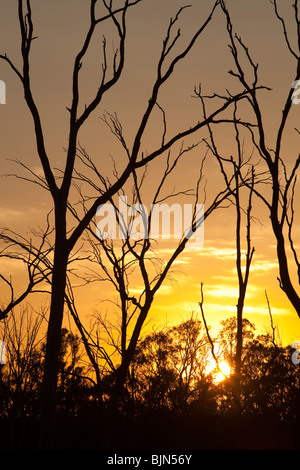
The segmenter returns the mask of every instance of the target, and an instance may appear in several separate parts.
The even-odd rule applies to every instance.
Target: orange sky
[[[99,119],[105,111],[117,112],[130,146],[138,124],[145,109],[155,75],[155,69],[164,36],[170,17],[175,15],[182,2],[171,0],[147,0],[131,9],[128,18],[128,35],[126,65],[120,82],[105,97],[103,102],[82,130],[79,140],[96,161],[100,161],[103,173],[112,175],[111,153],[121,169],[126,159],[119,146]],[[66,108],[71,103],[71,75],[74,56],[82,42],[87,24],[89,2],[82,0],[65,1],[53,0],[49,2],[32,2],[34,26],[38,38],[33,43],[31,60],[32,86],[44,126],[47,147],[53,167],[63,168],[65,155],[63,149],[67,145],[68,115]],[[235,238],[234,213],[232,209],[213,214],[205,223],[204,247],[197,253],[186,250],[177,261],[178,275],[175,283],[166,282],[158,294],[150,314],[158,324],[175,323],[187,317],[200,299],[200,283],[204,282],[205,306],[208,324],[214,324],[234,313],[237,300],[237,279],[235,269]],[[227,74],[233,64],[227,45],[224,17],[218,12],[185,61],[179,64],[167,85],[162,88],[159,101],[166,111],[169,135],[198,121],[201,116],[200,102],[192,97],[194,86],[201,83],[205,94],[222,93],[227,88],[234,92],[237,88],[235,80]],[[259,65],[260,82],[271,87],[273,92],[264,92],[262,101],[269,145],[274,145],[275,131],[279,122],[284,101],[294,77],[294,64],[285,44],[280,24],[276,19],[270,2],[239,0],[227,0],[236,31],[242,36]],[[300,322],[278,286],[274,242],[266,213],[257,202],[254,209],[261,222],[253,225],[253,242],[255,252],[246,301],[245,316],[263,330],[270,326],[265,293],[267,289],[274,317],[284,343],[289,344],[300,338]],[[31,118],[24,103],[21,85],[6,63],[0,62],[0,79],[5,81],[7,88],[7,105],[0,105],[0,174],[21,171],[9,159],[19,159],[36,171],[41,171],[36,152]],[[43,219],[51,203],[49,195],[38,187],[14,178],[1,178],[0,224],[21,231]],[[0,0],[0,51],[7,54],[19,66],[20,60],[16,2]],[[108,47],[112,50],[111,28],[105,27],[97,36],[85,61],[81,76],[81,91],[82,106],[94,95],[99,78],[102,34],[106,34]],[[183,44],[203,21],[213,5],[212,0],[191,1],[192,7],[184,11],[180,21]],[[183,189],[194,184],[200,160],[205,154],[201,146],[183,160],[174,175],[172,184]],[[97,306],[99,299],[107,298],[108,288],[92,285],[87,296],[78,294],[78,305],[85,315]],[[151,129],[143,143],[143,149],[151,151],[161,137],[161,116],[158,111],[151,123]],[[208,158],[204,167],[209,200],[219,190],[216,167]],[[234,141],[226,126],[218,131],[218,140],[225,152],[232,152]],[[296,137],[292,132],[284,142],[287,158],[294,159],[297,152]],[[287,2],[280,1],[280,10],[285,17],[289,28],[294,28],[292,10]],[[290,118],[290,128],[296,127],[300,116],[300,107],[294,106]],[[0,261],[1,272],[13,272],[18,280],[18,270],[7,262]],[[162,162],[157,161],[151,174],[154,183],[162,168]],[[195,137],[196,141],[207,135],[206,131]],[[251,153],[251,145],[246,143],[245,150]]]

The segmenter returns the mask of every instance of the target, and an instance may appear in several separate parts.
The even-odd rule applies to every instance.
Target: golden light
[[[231,372],[230,366],[225,362],[223,362],[219,364],[220,371],[217,373],[215,379],[214,378],[215,383],[219,383],[229,376]]]
[[[221,382],[231,374],[231,370],[229,365],[227,362],[223,361],[219,362],[219,368],[216,364],[214,360],[213,359],[207,367],[206,366],[206,371],[208,374],[211,373],[215,374],[214,377],[213,381],[217,384]]]

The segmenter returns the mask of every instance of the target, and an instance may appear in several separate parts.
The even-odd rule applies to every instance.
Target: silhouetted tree
[[[292,409],[295,405],[296,391],[299,387],[299,378],[297,370],[291,360],[291,352],[289,347],[277,346],[275,352],[271,335],[258,335],[255,339],[251,341],[248,347],[243,366],[243,409],[245,413],[254,413],[268,417],[268,415],[276,416],[283,421],[288,417],[288,419],[294,418]]]
[[[108,299],[115,304],[120,313],[117,318],[115,323],[106,317],[98,317],[98,324],[109,344],[107,348],[103,341],[100,345],[86,332],[81,323],[73,301],[68,304],[78,327],[81,332],[98,380],[102,380],[98,365],[91,350],[95,351],[113,374],[115,378],[115,402],[121,398],[124,384],[143,328],[156,295],[159,291],[165,280],[173,276],[175,262],[184,250],[189,248],[189,240],[192,234],[200,229],[206,219],[228,199],[236,189],[236,183],[234,175],[228,176],[224,189],[218,190],[210,202],[206,201],[206,205],[202,212],[197,207],[202,180],[204,159],[200,165],[199,178],[195,183],[196,190],[183,189],[182,191],[165,195],[165,183],[179,163],[180,158],[195,147],[181,148],[179,155],[172,159],[169,153],[167,158],[166,167],[157,186],[152,185],[153,196],[151,201],[149,213],[144,213],[145,208],[143,190],[148,178],[143,175],[140,181],[134,173],[133,180],[132,205],[126,199],[125,206],[135,207],[135,213],[128,219],[128,225],[124,226],[121,212],[114,200],[111,201],[115,211],[117,220],[117,230],[124,234],[124,240],[115,241],[109,237],[97,237],[97,227],[91,226],[88,239],[92,249],[89,260],[93,262],[93,270],[90,280],[109,281],[116,289],[117,299]],[[158,207],[161,202],[165,203],[177,195],[184,196],[193,196],[194,200],[189,224],[183,228],[176,234],[178,241],[174,239],[170,256],[160,255],[160,241],[151,232],[154,225],[154,214],[153,207]],[[138,214],[140,226],[138,236],[130,234],[130,227]],[[195,247],[191,246],[191,250],[198,249],[194,240]],[[97,264],[100,269],[97,276]],[[136,283],[141,286],[137,290]],[[174,231],[179,229],[174,226]],[[113,353],[108,353],[109,348]]]
[[[95,197],[90,199],[90,205],[77,224],[70,229],[67,223],[67,214],[70,201],[70,191],[74,175],[75,164],[78,160],[78,140],[79,132],[92,114],[102,102],[102,98],[117,84],[124,68],[125,58],[125,45],[127,33],[127,17],[129,10],[142,0],[124,0],[121,7],[114,8],[112,2],[102,0],[101,4],[106,13],[98,18],[96,14],[97,0],[91,0],[89,10],[89,26],[81,48],[75,58],[71,85],[72,89],[71,104],[67,109],[70,113],[69,130],[64,172],[58,177],[51,165],[51,159],[47,148],[43,123],[32,89],[31,82],[30,56],[32,43],[35,38],[31,5],[30,1],[18,0],[18,15],[21,38],[21,69],[5,54],[1,54],[0,58],[8,64],[19,79],[23,88],[25,101],[33,120],[38,156],[43,169],[43,178],[30,169],[30,179],[50,192],[53,201],[55,238],[51,285],[51,298],[41,404],[41,448],[53,448],[55,440],[55,417],[57,378],[67,276],[67,267],[75,246],[95,214],[98,206],[105,203],[121,189],[133,171],[142,167],[172,148],[174,144],[204,127],[208,120],[194,124],[164,140],[162,144],[145,155],[141,148],[141,142],[157,104],[159,92],[172,75],[177,64],[188,55],[197,40],[211,20],[219,1],[215,2],[211,11],[207,18],[177,55],[174,50],[178,46],[181,35],[180,29],[174,34],[174,28],[184,7],[180,9],[175,18],[170,21],[159,58],[153,86],[140,122],[137,127],[131,147],[124,148],[128,159],[124,169],[117,176],[114,182],[110,183],[101,173],[102,169],[98,167],[98,174],[101,185],[101,192],[97,189]],[[97,29],[105,22],[111,22],[119,41],[118,47],[112,55],[110,71],[105,38],[103,42],[103,63],[98,86],[91,99],[80,112],[80,95],[79,78],[83,63]],[[248,90],[237,95],[231,95],[207,118],[212,122],[224,111],[234,103],[247,95]]]
[[[159,446],[164,437],[176,449],[184,444],[187,448],[211,446],[215,448],[288,447],[294,445],[293,434],[297,416],[297,396],[300,390],[300,380],[297,367],[291,361],[291,349],[275,343],[271,333],[255,335],[255,326],[244,318],[243,324],[244,342],[242,359],[240,396],[241,404],[240,427],[236,427],[233,392],[229,376],[220,382],[215,382],[211,367],[210,347],[204,326],[198,319],[193,316],[177,325],[163,328],[148,334],[139,344],[132,362],[125,386],[114,442],[117,447],[135,444],[142,447],[146,445]],[[1,396],[0,423],[1,449],[37,448],[37,420],[39,416],[38,400],[41,386],[45,346],[42,333],[42,318],[28,308],[21,311],[22,322],[16,323],[17,314],[8,317],[2,327],[8,348],[8,362],[1,366],[0,385]],[[58,381],[58,398],[59,448],[98,449],[104,448],[107,427],[101,427],[107,423],[105,413],[97,408],[94,384],[85,365],[84,349],[80,338],[63,328],[60,355]],[[214,342],[219,341],[218,360],[234,364],[235,358],[237,320],[233,317],[220,323],[220,330]],[[108,396],[113,383],[107,375],[106,390]],[[237,441],[239,431],[243,436]],[[157,429],[157,419],[161,423]]]
[[[47,216],[47,224],[45,229],[38,234],[36,245],[31,240],[8,229],[3,229],[0,234],[0,258],[12,260],[16,262],[21,262],[24,267],[27,274],[27,281],[24,288],[17,287],[13,281],[12,276],[6,276],[0,272],[0,279],[2,282],[2,293],[0,313],[0,321],[8,317],[15,307],[25,301],[30,294],[48,292],[43,285],[47,280],[49,283],[49,278],[52,268],[52,264],[49,260],[53,251],[53,247],[49,247],[48,243],[52,230],[49,224],[49,219]],[[4,303],[4,297],[7,297],[7,292],[9,300]]]
[[[202,391],[209,386],[210,382],[206,369],[209,361],[210,354],[207,340],[203,326],[199,320],[192,318],[176,326],[148,334],[140,343],[136,351],[131,367],[127,385],[131,391],[131,395],[139,402],[143,403],[146,408],[161,409],[170,409],[179,414],[186,412],[189,405],[192,401],[200,399]]]
[[[231,365],[232,369],[232,381],[234,381],[236,402],[236,405],[239,410],[239,395],[243,340],[243,314],[250,273],[250,269],[255,250],[252,245],[251,236],[252,208],[252,203],[254,187],[266,179],[264,174],[256,174],[254,165],[250,166],[250,157],[245,160],[238,123],[237,112],[237,107],[235,104],[234,113],[234,124],[237,153],[236,159],[232,156],[229,158],[221,155],[215,140],[213,131],[210,124],[207,125],[209,131],[210,141],[207,145],[216,158],[220,165],[228,190],[230,190],[230,181],[227,176],[226,165],[232,165],[235,184],[235,188],[230,194],[232,202],[235,207],[235,229],[236,251],[236,266],[238,285],[237,312],[237,320],[235,360]],[[247,196],[247,205],[243,208],[241,188],[246,189],[243,183],[246,179],[249,187],[249,193]],[[243,221],[242,217],[244,211],[246,215],[245,222],[246,231],[245,236],[247,249],[243,250],[242,235]],[[246,176],[241,172],[246,165]],[[242,258],[246,258],[244,267]],[[202,100],[204,111],[206,106]],[[251,169],[249,174],[248,164]],[[204,311],[202,307],[202,315]]]
[[[248,101],[254,119],[255,127],[244,126],[249,130],[251,140],[260,157],[260,166],[265,165],[265,171],[271,182],[270,187],[272,191],[267,192],[265,186],[255,185],[253,191],[264,204],[269,212],[272,229],[276,240],[277,256],[279,267],[279,284],[297,313],[300,317],[300,298],[298,289],[300,282],[300,266],[298,258],[293,227],[295,219],[295,194],[297,177],[300,161],[300,155],[296,156],[293,160],[287,161],[286,152],[284,148],[284,139],[288,139],[288,123],[293,105],[294,95],[294,84],[300,80],[300,24],[298,0],[295,0],[292,6],[294,10],[295,45],[292,44],[285,20],[280,14],[277,0],[272,0],[276,17],[282,25],[285,41],[290,54],[294,61],[295,71],[291,79],[291,85],[288,90],[283,110],[280,112],[279,123],[273,134],[275,146],[267,139],[266,124],[263,118],[262,106],[255,87],[258,82],[258,66],[253,59],[252,55],[240,36],[234,33],[233,26],[229,11],[224,1],[220,2],[221,6],[226,18],[230,49],[236,69],[235,71],[230,70],[230,74],[237,78],[243,89],[249,90]],[[241,61],[245,59],[251,70],[251,74],[246,71],[246,67]]]
[[[10,447],[17,445],[18,437],[22,425],[28,418],[37,420],[39,413],[38,407],[40,388],[42,376],[42,369],[43,361],[41,353],[41,342],[43,338],[42,326],[45,319],[45,311],[37,316],[30,306],[24,306],[19,308],[19,313],[14,312],[1,323],[1,335],[5,343],[6,349],[6,363],[2,366],[1,377],[1,407],[0,414],[3,423],[8,423],[5,429],[9,436]]]
[[[222,351],[222,355],[225,360],[231,366],[234,372],[235,365],[236,347],[238,339],[237,336],[237,324],[238,322],[236,317],[232,317],[221,321],[220,324],[222,327],[219,333],[218,339],[220,347]],[[241,357],[241,366],[243,363],[244,359],[247,354],[246,350],[248,344],[254,337],[255,325],[246,318],[243,319],[242,329],[243,339],[245,350]]]
[[[14,448],[21,448],[32,439],[32,448],[37,448],[37,425],[40,414],[39,404],[43,372],[43,367],[46,344],[44,327],[45,317],[45,312],[37,313],[29,306],[21,308],[19,313],[13,312],[1,325],[1,334],[4,339],[6,347],[6,363],[1,366],[0,384],[1,394],[1,400],[0,419],[2,424],[1,429],[2,434],[7,433],[9,437],[9,447]],[[79,337],[63,329],[59,361],[58,388],[58,415],[60,419],[62,430],[71,418],[76,418],[85,408],[89,406],[94,397],[93,388],[83,364],[80,360],[82,356],[82,345]]]

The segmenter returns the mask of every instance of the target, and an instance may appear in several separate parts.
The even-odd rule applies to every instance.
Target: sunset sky
[[[107,95],[80,132],[79,142],[99,165],[103,174],[113,178],[112,155],[120,172],[126,162],[124,151],[100,118],[106,112],[117,113],[129,148],[147,104],[155,77],[157,63],[169,21],[185,3],[175,0],[145,0],[128,11],[126,63],[121,79]],[[40,112],[45,134],[45,141],[52,167],[63,169],[68,136],[69,112],[65,109],[71,105],[72,70],[75,56],[81,46],[88,25],[89,1],[83,0],[41,2],[32,0],[33,21],[36,37],[32,45],[31,62],[32,90]],[[234,207],[215,211],[205,222],[203,248],[195,252],[191,243],[175,262],[176,274],[172,280],[167,280],[158,293],[150,313],[151,318],[157,326],[176,323],[188,318],[191,312],[197,312],[200,299],[200,283],[204,284],[204,305],[208,324],[217,328],[220,321],[236,313],[238,289],[235,261],[235,217]],[[240,90],[237,80],[227,73],[234,65],[229,50],[224,16],[218,8],[211,22],[197,41],[187,58],[179,63],[169,81],[162,87],[158,102],[166,112],[168,136],[190,127],[202,119],[201,103],[194,96],[194,87],[201,83],[203,94],[225,94],[227,89],[233,93]],[[260,92],[269,147],[273,146],[284,103],[295,75],[295,64],[287,48],[279,21],[275,16],[272,4],[267,0],[228,0],[227,5],[231,14],[235,31],[241,36],[259,67],[259,82],[273,90]],[[288,344],[300,339],[300,321],[279,287],[275,243],[266,209],[254,198],[253,213],[256,219],[252,226],[252,241],[255,251],[249,282],[244,313],[263,332],[270,328],[269,312],[265,295],[267,291],[276,325],[283,343]],[[6,105],[0,105],[0,175],[25,172],[10,160],[19,160],[36,172],[42,174],[36,150],[32,120],[24,101],[21,82],[4,61],[0,61],[0,79],[6,83],[7,92]],[[45,216],[51,207],[50,195],[38,186],[12,177],[1,177],[0,225],[24,234],[39,224],[45,225]],[[82,68],[80,87],[81,110],[94,95],[101,78],[102,40],[106,36],[108,61],[112,55],[116,41],[112,26],[108,24],[99,29]],[[0,0],[0,54],[6,54],[20,68],[20,40],[16,1]],[[182,158],[169,184],[170,190],[182,191],[195,186],[201,162],[207,149],[201,144]],[[214,3],[210,0],[191,1],[191,7],[184,10],[178,22],[182,36],[177,46],[179,51],[208,16]],[[112,287],[97,283],[78,291],[78,309],[84,317],[100,306],[99,302],[113,295]],[[207,204],[211,202],[223,185],[213,156],[207,155],[203,171],[206,182]],[[295,105],[290,115],[289,132],[284,141],[287,163],[297,157],[297,136],[293,130],[299,124],[300,106]],[[142,146],[145,153],[154,150],[161,139],[162,131],[162,114],[157,110],[153,117]],[[233,127],[223,125],[217,129],[218,145],[227,156],[236,153]],[[165,157],[153,163],[149,170],[147,193],[149,198],[165,166]],[[6,275],[11,273],[17,284],[22,280],[22,271],[15,263],[0,259],[0,272]],[[293,41],[295,37],[293,11],[288,1],[278,1]],[[205,129],[184,143],[199,142],[209,134]],[[175,244],[163,241],[161,255],[168,254]],[[299,212],[295,229],[296,245],[299,249]],[[245,156],[252,153],[252,142],[244,142]],[[204,180],[202,181],[199,203],[204,196]],[[299,209],[298,198],[295,209]]]

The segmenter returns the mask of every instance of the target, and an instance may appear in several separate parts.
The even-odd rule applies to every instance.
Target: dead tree
[[[125,58],[125,45],[127,33],[127,16],[132,8],[142,0],[124,0],[121,7],[114,8],[112,0],[90,0],[89,26],[82,46],[75,58],[71,85],[72,91],[71,105],[67,108],[70,115],[67,147],[64,171],[60,177],[56,176],[46,144],[44,129],[40,113],[31,86],[30,56],[32,43],[35,39],[31,4],[30,0],[18,0],[18,17],[21,36],[21,53],[22,65],[20,69],[6,54],[1,54],[0,58],[8,64],[20,80],[24,93],[25,101],[33,120],[37,152],[44,174],[43,183],[50,193],[53,202],[55,239],[51,283],[51,299],[46,350],[44,376],[41,401],[41,427],[40,444],[42,448],[53,447],[55,439],[55,410],[59,352],[64,311],[68,264],[71,254],[96,212],[98,206],[107,202],[121,189],[133,172],[159,157],[184,138],[192,135],[203,128],[209,122],[222,122],[221,114],[227,110],[231,105],[247,96],[250,90],[244,90],[239,94],[231,95],[205,119],[163,140],[162,144],[145,155],[141,147],[143,137],[150,124],[150,119],[157,104],[160,91],[172,75],[177,64],[187,56],[202,33],[209,24],[220,1],[214,2],[211,12],[180,52],[174,52],[179,45],[181,34],[180,29],[174,32],[180,15],[185,8],[181,8],[170,22],[163,42],[152,89],[140,122],[137,127],[131,147],[126,149],[128,162],[111,184],[101,175],[102,168],[97,165],[97,171],[102,183],[101,190],[90,201],[90,205],[75,227],[69,228],[67,221],[67,214],[70,201],[70,191],[74,174],[74,165],[77,160],[78,140],[79,133],[90,117],[102,102],[103,96],[117,84],[124,68]],[[111,24],[118,37],[118,48],[109,61],[105,39],[103,43],[103,59],[99,84],[90,102],[80,111],[81,106],[79,79],[84,60],[96,31],[106,22]],[[100,2],[106,13],[102,16],[97,18],[96,7]]]
[[[295,245],[295,236],[293,230],[295,218],[295,191],[297,179],[297,174],[300,162],[300,155],[296,156],[290,165],[284,156],[283,140],[286,136],[288,122],[295,97],[294,83],[300,81],[300,22],[298,4],[298,0],[293,3],[296,34],[297,41],[295,47],[291,44],[285,21],[280,14],[276,0],[272,0],[276,17],[282,25],[285,41],[289,51],[295,62],[295,72],[291,79],[291,86],[288,90],[278,127],[274,132],[275,147],[267,141],[266,128],[259,98],[256,91],[256,86],[258,82],[258,65],[254,61],[250,52],[240,36],[234,33],[230,14],[224,1],[221,1],[221,6],[225,15],[229,40],[229,46],[236,69],[229,72],[232,76],[236,77],[244,89],[249,91],[247,99],[254,119],[257,126],[252,128],[246,126],[249,131],[251,140],[260,158],[260,165],[265,165],[265,173],[269,176],[271,191],[267,191],[265,186],[255,185],[252,192],[262,201],[268,210],[272,228],[276,241],[279,270],[278,283],[300,318],[300,297],[299,293],[300,275],[300,266]],[[252,72],[251,78],[242,65],[242,58],[246,60]],[[297,280],[292,279],[296,271]]]
[[[89,357],[96,357],[91,351],[98,351],[98,355],[105,362],[115,379],[114,394],[114,400],[119,400],[126,380],[130,365],[133,359],[141,333],[156,295],[167,278],[172,275],[173,265],[183,251],[187,249],[190,238],[203,223],[209,215],[226,201],[235,189],[235,182],[234,178],[218,192],[201,213],[197,212],[200,186],[203,182],[203,159],[199,171],[199,177],[195,184],[195,189],[174,190],[171,194],[166,190],[168,186],[168,180],[187,151],[195,150],[195,146],[182,148],[177,156],[172,158],[169,151],[166,160],[166,166],[156,187],[152,186],[152,199],[148,204],[151,209],[145,212],[143,188],[147,179],[146,170],[139,179],[134,171],[132,178],[133,182],[132,205],[127,200],[124,206],[135,207],[134,211],[125,225],[121,211],[116,202],[116,198],[110,201],[116,215],[117,232],[122,234],[122,239],[117,241],[107,233],[105,237],[98,237],[96,218],[89,227],[87,234],[91,252],[87,257],[93,264],[90,279],[111,283],[117,295],[117,300],[110,299],[120,313],[117,325],[102,316],[98,320],[99,325],[105,332],[116,358],[112,360],[106,348],[99,344],[98,340],[89,335],[81,323],[74,302],[69,305],[71,312],[88,348]],[[173,240],[174,247],[169,257],[165,258],[160,253],[160,242],[154,235],[154,207],[171,200],[180,197],[181,205],[184,197],[190,197],[194,198],[190,225],[182,229],[178,241]],[[139,234],[133,233],[133,223],[135,219],[139,219]],[[89,166],[92,162],[82,150],[81,156]],[[136,282],[140,282],[139,293],[132,292]],[[96,368],[96,374],[100,380],[99,366],[94,364],[94,358],[92,363]],[[76,218],[76,212],[74,207],[70,208]],[[81,197],[81,204],[85,206],[85,200]],[[90,277],[87,270],[85,278]],[[125,197],[123,193],[116,196]]]
[[[169,151],[166,157],[165,169],[155,186],[151,184],[152,198],[144,187],[149,176],[146,169],[139,178],[135,171],[130,181],[132,188],[131,200],[124,200],[124,190],[109,201],[116,217],[117,229],[110,233],[109,226],[104,234],[103,223],[100,229],[96,217],[90,225],[86,234],[90,248],[86,258],[92,263],[90,273],[86,267],[84,278],[93,281],[109,282],[113,287],[114,297],[108,299],[113,308],[109,315],[98,314],[90,332],[84,325],[76,308],[76,303],[70,287],[68,306],[82,337],[89,358],[96,376],[100,399],[102,400],[103,392],[102,382],[109,376],[112,384],[108,405],[110,428],[107,432],[108,439],[112,437],[116,414],[126,395],[126,383],[135,354],[154,301],[165,281],[174,275],[175,263],[182,253],[189,248],[189,243],[196,243],[189,239],[211,214],[228,201],[236,190],[236,179],[234,173],[228,177],[222,189],[217,189],[209,202],[206,198],[206,184],[204,180],[205,156],[200,164],[199,177],[192,188],[180,190],[176,187],[170,194],[170,178],[186,153],[198,149],[198,145],[182,148],[174,159]],[[154,235],[155,215],[154,208],[162,204],[179,199],[181,208],[185,198],[194,198],[190,224],[181,229],[179,240],[172,240],[172,249],[165,255],[159,251],[165,248]],[[130,216],[126,223],[121,209],[116,200],[120,197],[124,201],[125,209],[129,208]],[[95,185],[95,178],[85,178],[81,172],[76,184],[83,183]],[[92,160],[81,148],[81,158],[89,168],[93,168]],[[114,128],[119,130],[117,135],[125,145],[121,130],[121,125],[114,116]],[[202,190],[205,204],[203,213],[199,213],[198,204]],[[86,203],[83,190],[78,186],[83,212]],[[70,210],[76,219],[78,208],[70,206]],[[190,245],[191,249],[198,252],[202,247]],[[117,233],[122,235],[121,239],[115,239]],[[146,192],[148,204],[144,204]]]
[[[25,287],[16,293],[16,287],[11,275],[5,275],[0,272],[0,278],[4,285],[3,292],[5,292],[5,286],[9,292],[9,300],[1,306],[0,315],[0,321],[6,319],[16,306],[20,304],[32,294],[37,293],[45,293],[48,291],[44,284],[49,284],[49,280],[52,272],[52,265],[50,261],[50,253],[54,250],[48,243],[52,230],[49,224],[49,219],[47,216],[47,224],[46,228],[39,232],[36,242],[18,234],[8,229],[3,229],[0,235],[1,249],[0,254],[0,258],[12,260],[16,262],[21,262],[27,272],[27,281]]]

